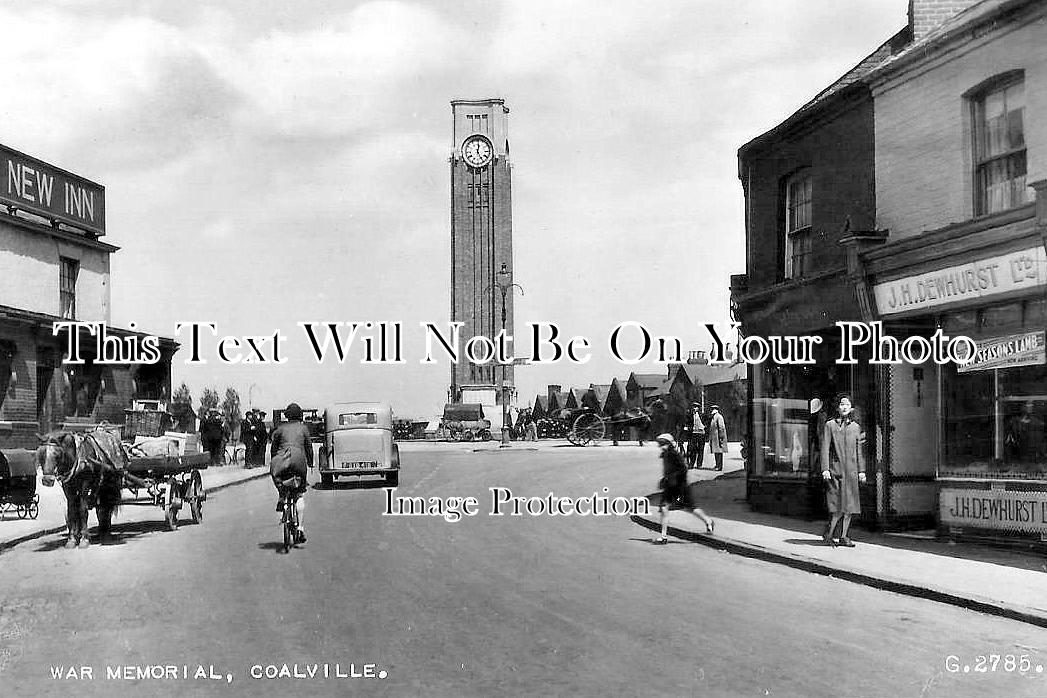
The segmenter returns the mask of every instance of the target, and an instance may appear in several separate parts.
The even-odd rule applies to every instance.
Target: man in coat
[[[826,486],[827,507],[831,517],[829,525],[824,535],[826,544],[832,546],[838,543],[846,547],[855,547],[847,535],[852,515],[861,513],[859,484],[865,484],[866,479],[861,427],[852,417],[852,405],[849,395],[840,395],[836,401],[837,417],[826,422],[821,445],[821,458],[822,476]],[[833,537],[837,524],[843,521],[839,540]]]
[[[688,464],[689,468],[702,468],[704,464],[704,451],[707,438],[703,415],[701,414],[700,403],[694,402],[692,406],[688,437]]]
[[[728,438],[724,419],[721,413],[718,405],[711,405],[711,415],[707,432],[710,451],[714,456],[715,462],[715,470],[719,471],[723,471],[723,459],[728,447]]]
[[[219,410],[212,408],[203,416],[199,429],[201,447],[210,453],[212,467],[222,465],[223,448],[225,437],[225,431],[222,416]]]

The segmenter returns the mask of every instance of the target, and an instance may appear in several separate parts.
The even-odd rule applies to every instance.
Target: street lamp
[[[521,297],[525,293],[521,286],[512,282],[512,273],[504,261],[496,275],[495,282],[501,294],[501,328],[504,334],[506,327],[506,298],[508,294],[514,287],[520,291]],[[501,448],[509,447],[508,404],[505,393],[505,386],[506,364],[503,362],[499,383],[499,395],[502,405]]]

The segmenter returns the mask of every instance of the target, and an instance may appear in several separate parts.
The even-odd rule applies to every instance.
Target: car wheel
[[[321,474],[321,483],[323,487],[328,488],[333,487],[334,478],[332,474]]]
[[[398,487],[399,477],[399,472],[393,472],[395,473],[388,474],[386,478],[386,485],[389,487]]]

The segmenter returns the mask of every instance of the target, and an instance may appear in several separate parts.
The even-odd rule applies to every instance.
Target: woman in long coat
[[[824,536],[827,545],[837,545],[833,535],[837,525],[842,520],[841,534],[838,543],[846,547],[854,547],[854,543],[847,537],[851,516],[861,513],[859,485],[865,483],[865,468],[860,425],[852,417],[852,404],[849,395],[839,395],[836,400],[837,417],[826,422],[821,447],[821,457],[822,475],[826,485],[827,506],[831,519]]]

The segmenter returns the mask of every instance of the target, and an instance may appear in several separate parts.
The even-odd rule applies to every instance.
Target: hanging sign
[[[958,373],[1032,365],[1041,365],[1047,362],[1047,343],[1044,330],[977,341],[977,349],[974,360],[965,364],[958,361],[957,368]],[[967,357],[957,357],[963,360]]]

